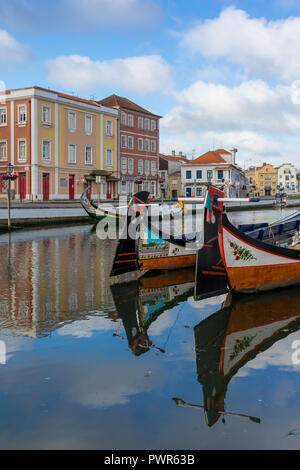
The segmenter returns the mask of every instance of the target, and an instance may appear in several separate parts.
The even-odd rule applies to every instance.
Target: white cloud
[[[28,57],[29,53],[27,47],[24,46],[17,42],[15,38],[6,31],[0,28],[0,61],[5,63],[16,64],[24,62]]]
[[[131,57],[123,59],[114,59],[110,61],[94,61],[88,57],[84,57],[77,55],[62,56],[49,60],[47,64],[48,68],[48,80],[53,83],[74,88],[93,91],[96,86],[108,86],[113,89],[130,91],[141,94],[161,90],[163,82],[165,92],[172,87],[171,71],[170,66],[158,55],[154,55],[135,57]]]
[[[182,35],[181,44],[192,54],[198,54],[210,60],[227,59],[230,63],[240,65],[249,73],[289,80],[300,79],[300,58],[299,53],[300,31],[300,17],[291,17],[286,19],[274,21],[268,21],[264,18],[250,18],[247,12],[230,7],[223,10],[218,17],[199,22]]]

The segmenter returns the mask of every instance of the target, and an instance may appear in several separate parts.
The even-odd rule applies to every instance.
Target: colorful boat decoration
[[[280,292],[265,293],[255,297],[251,296],[243,297],[228,295],[222,309],[205,319],[194,328],[196,359],[198,381],[202,385],[204,404],[197,404],[187,403],[181,398],[173,399],[177,405],[203,410],[205,414],[207,425],[211,427],[221,419],[235,417],[249,420],[255,423],[260,423],[260,418],[243,414],[225,411],[225,399],[229,384],[232,378],[249,362],[281,340],[300,329],[300,294],[299,289],[294,287]]]
[[[274,238],[273,244],[256,239],[242,232],[232,225],[225,214],[223,214],[221,220],[219,235],[219,243],[222,260],[226,271],[227,280],[232,291],[242,293],[253,293],[287,287],[293,285],[300,284],[300,250],[294,249],[298,246],[290,246],[286,248],[276,245],[276,241]],[[293,238],[290,235],[290,244]]]

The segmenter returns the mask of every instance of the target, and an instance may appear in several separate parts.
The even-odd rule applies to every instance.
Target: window
[[[128,173],[133,174],[134,168],[134,163],[132,158],[129,158],[128,161]]]
[[[112,157],[112,151],[111,149],[107,149],[106,152],[106,165],[108,168],[112,168],[113,164]]]
[[[201,187],[197,187],[196,190],[196,195],[197,197],[201,197],[202,195],[202,188]]]
[[[156,130],[156,122],[157,121],[153,120],[151,122],[151,130],[154,131]]]
[[[124,175],[127,171],[127,159],[123,157],[121,160],[121,170]]]
[[[7,108],[5,107],[1,108],[0,109],[0,126],[6,126],[7,124]]]
[[[154,153],[156,152],[156,142],[155,141],[151,141],[151,152]]]
[[[150,128],[149,126],[150,122],[149,124],[149,119],[145,119],[145,130],[149,130]]]
[[[202,170],[197,170],[197,179],[202,179]]]
[[[192,175],[192,173],[189,169],[187,172],[186,170],[186,179],[191,179]]]
[[[26,124],[27,120],[27,109],[26,105],[19,105],[18,108],[18,123],[21,124]]]
[[[68,117],[68,121],[69,129],[72,133],[73,132],[76,130],[76,113],[74,112],[69,112]]]
[[[49,106],[42,106],[42,123],[47,125],[51,125],[51,107]]]
[[[218,170],[218,180],[222,180],[223,178],[223,170]]]
[[[213,176],[213,171],[211,170],[207,170],[207,180],[212,180]]]
[[[138,139],[138,150],[141,151],[143,150],[143,139]]]
[[[91,164],[93,163],[92,148],[93,147],[86,147],[85,156],[85,163],[87,164]]]
[[[154,177],[156,174],[156,161],[153,161],[152,159],[151,166],[151,173]]]
[[[122,181],[121,188],[121,190],[122,194],[126,194],[126,181]]]
[[[92,116],[90,115],[86,115],[85,118],[85,130],[86,134],[92,134]]]
[[[145,151],[148,152],[149,152],[150,148],[150,143],[148,139],[145,139]]]
[[[107,120],[106,123],[106,134],[108,137],[112,137],[113,135],[113,122],[111,120]]]
[[[128,125],[129,127],[133,127],[134,123],[134,120],[133,115],[128,115]]]
[[[122,125],[126,125],[127,121],[127,118],[125,113],[123,111],[121,114],[121,123]]]
[[[143,129],[143,118],[139,117],[138,120],[138,127],[139,129]]]
[[[26,140],[19,140],[18,143],[18,160],[21,161],[26,161],[27,157],[26,152]]]
[[[133,138],[132,136],[128,136],[128,149],[133,149],[134,147],[134,143]]]
[[[139,174],[143,174],[143,160],[139,160],[138,163],[138,172]]]
[[[51,145],[50,141],[44,140],[43,139],[42,146],[42,159],[49,162],[51,159]]]
[[[149,160],[146,160],[145,163],[145,174],[148,176],[150,173],[150,164]]]
[[[68,149],[68,162],[71,163],[76,163],[76,145],[72,144],[69,144]]]
[[[121,146],[122,148],[126,148],[127,146],[127,137],[123,135],[121,137]]]
[[[7,141],[0,141],[0,161],[7,161]]]
[[[156,186],[155,182],[151,182],[151,194],[152,198],[154,195],[155,197],[156,191],[155,192]]]

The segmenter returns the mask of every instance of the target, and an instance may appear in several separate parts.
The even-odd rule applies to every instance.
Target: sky
[[[296,0],[145,0],[54,0],[47,2],[32,0],[0,0],[0,89],[10,89],[36,85],[86,98],[102,99],[114,93],[128,98],[154,113],[162,116],[160,124],[160,152],[168,154],[173,150],[187,154],[188,158],[194,158],[209,150],[220,148],[228,150],[234,147],[238,149],[237,162],[243,168],[268,162],[276,166],[288,161],[300,168],[300,2]]]

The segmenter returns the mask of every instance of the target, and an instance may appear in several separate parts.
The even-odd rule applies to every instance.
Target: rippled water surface
[[[112,286],[109,274],[116,243],[112,240],[100,241],[91,225],[64,228],[14,232],[9,239],[6,234],[0,235],[0,339],[6,347],[6,365],[0,365],[0,448],[88,449],[298,449],[300,445],[300,368],[295,341],[300,341],[300,289],[296,288],[255,297],[233,298],[228,294],[199,301],[194,300],[194,270],[184,270],[167,274],[160,273]],[[265,211],[231,213],[230,218],[235,224],[277,219],[295,210],[285,212]]]

